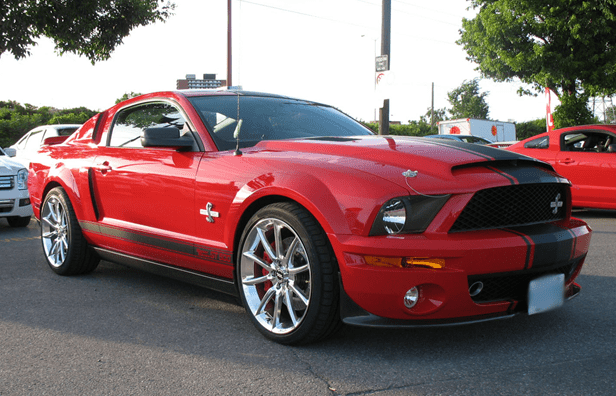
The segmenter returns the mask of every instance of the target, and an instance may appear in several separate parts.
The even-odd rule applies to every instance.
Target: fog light
[[[413,308],[417,303],[419,299],[419,291],[417,287],[413,287],[407,291],[404,297],[404,305],[409,309]]]

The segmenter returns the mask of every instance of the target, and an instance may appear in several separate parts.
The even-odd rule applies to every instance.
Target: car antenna
[[[234,154],[236,156],[242,155],[242,153],[239,149],[239,136],[242,124],[242,120],[240,118],[240,95],[238,91],[237,94],[237,125],[234,131],[233,136],[236,140],[236,148]]]

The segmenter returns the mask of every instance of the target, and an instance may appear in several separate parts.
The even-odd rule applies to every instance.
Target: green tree
[[[69,52],[87,57],[93,64],[98,61],[109,59],[113,51],[134,28],[160,21],[164,22],[171,14],[176,4],[157,0],[92,0],[70,1],[46,0],[35,1],[3,0],[0,4],[0,56],[6,52],[10,52],[17,59],[28,56],[32,47],[41,36],[51,37],[55,44],[56,51],[62,54]]]
[[[464,81],[459,87],[448,93],[448,99],[452,107],[449,111],[453,119],[462,118],[468,118],[487,119],[489,111],[489,107],[485,99],[488,94],[487,92],[481,93],[479,91],[479,83],[477,78],[470,81]]]
[[[516,134],[517,140],[523,140],[541,133],[546,132],[546,118],[539,119],[526,122],[516,123]]]
[[[28,131],[40,125],[73,123],[78,124],[83,123],[98,112],[82,107],[58,110],[50,107],[42,107],[38,108],[28,104],[22,105],[14,101],[0,101],[0,147],[8,147],[14,143]]]
[[[539,93],[546,86],[556,93],[564,104],[555,113],[555,123],[560,124],[574,125],[588,122],[588,112],[580,111],[582,106],[587,106],[586,100],[589,95],[616,93],[616,4],[614,0],[595,1],[545,0],[528,1],[524,0],[470,0],[472,8],[479,10],[474,19],[464,19],[458,44],[463,45],[469,60],[477,64],[482,76],[498,81],[511,81],[515,78],[532,85]],[[520,89],[520,94],[531,94],[532,91]]]
[[[126,100],[142,95],[142,93],[137,93],[132,91],[129,93],[124,93],[120,98],[116,99],[115,104],[118,104]]]
[[[438,133],[438,122],[443,121],[448,119],[446,113],[447,115],[447,110],[444,108],[438,109],[434,109],[434,127],[431,126],[432,120],[432,110],[429,106],[425,115],[420,116],[419,124],[427,126],[427,132],[422,134],[422,136],[425,135]],[[409,123],[413,122],[409,120]]]

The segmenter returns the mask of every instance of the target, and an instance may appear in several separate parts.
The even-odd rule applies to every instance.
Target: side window
[[[608,152],[610,145],[614,143],[614,137],[607,133],[600,132],[584,131],[585,132],[571,133],[563,136],[562,145],[562,151],[571,151],[594,152]]]
[[[29,138],[26,144],[25,149],[27,151],[37,151],[41,145],[43,140],[44,130],[33,131]]]
[[[111,147],[142,148],[141,139],[143,132],[146,128],[153,128],[174,127],[183,131],[186,121],[181,112],[171,104],[165,103],[148,103],[124,109],[118,112],[111,128],[111,135],[108,144]]]
[[[28,139],[30,137],[31,133],[28,133],[19,140],[16,144],[18,149],[23,150],[24,150]]]
[[[543,149],[547,149],[549,146],[549,138],[548,136],[545,136],[538,138],[530,141],[524,144],[524,148]]]

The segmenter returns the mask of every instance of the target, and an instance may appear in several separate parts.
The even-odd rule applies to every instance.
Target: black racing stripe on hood
[[[424,142],[443,147],[447,147],[470,154],[474,154],[486,160],[491,161],[496,159],[490,154],[492,150],[488,150],[487,154],[483,154],[483,150],[477,150],[477,148],[485,147],[480,145],[469,143],[453,141],[437,141],[437,139],[431,139],[423,138],[422,141]]]
[[[488,169],[497,173],[504,177],[513,185],[518,184],[518,180],[510,176],[506,173],[499,169],[494,167],[495,166],[486,166]]]
[[[547,183],[569,183],[568,180],[561,177],[552,170],[553,169],[545,164],[534,163],[530,161],[506,161],[502,162],[490,163],[488,167],[489,169],[494,170],[511,180],[512,178],[518,182],[513,184],[524,184]]]
[[[439,139],[431,139],[423,138],[424,143],[429,140],[432,143],[437,145],[450,147],[465,152],[474,154],[491,161],[516,160],[524,158],[536,161],[539,160],[532,159],[513,152],[484,145],[456,141],[452,140],[452,141],[447,140],[435,141]]]

